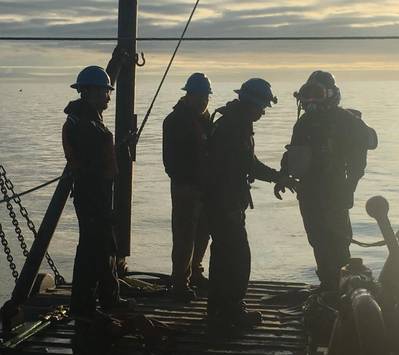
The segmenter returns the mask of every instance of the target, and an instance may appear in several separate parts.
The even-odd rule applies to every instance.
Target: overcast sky
[[[187,36],[274,36],[399,35],[399,0],[282,0],[278,2],[234,0],[201,0]],[[218,72],[224,75],[229,71],[238,75],[242,72],[254,71],[311,70],[315,67],[341,71],[371,71],[379,73],[395,72],[399,63],[399,40],[386,41],[348,42],[314,42],[200,43],[184,43],[176,64],[176,70],[187,71],[197,69]],[[117,0],[0,0],[0,36],[117,36]],[[1,42],[0,47],[0,76],[14,77],[21,75],[67,75],[86,65],[94,63],[105,65],[109,53],[112,49],[112,43],[23,43]],[[139,0],[139,36],[175,36],[179,35],[194,4],[194,0]],[[174,44],[140,43],[139,48],[145,50],[148,60],[147,73],[157,72],[164,67]]]

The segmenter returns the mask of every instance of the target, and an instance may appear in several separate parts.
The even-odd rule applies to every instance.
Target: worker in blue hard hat
[[[189,301],[195,299],[198,292],[206,291],[208,279],[203,275],[202,261],[206,251],[209,239],[209,234],[206,215],[204,207],[204,185],[208,174],[207,161],[208,138],[210,133],[211,123],[208,107],[209,97],[212,93],[210,80],[202,73],[195,73],[190,76],[182,89],[186,92],[163,122],[163,161],[165,169],[171,181],[172,219],[172,234],[173,238],[172,257],[172,296],[179,301]]]
[[[257,179],[269,182],[274,182],[292,188],[293,182],[290,178],[285,178],[277,171],[259,161],[255,154],[253,124],[263,116],[272,103],[277,103],[277,98],[273,95],[270,84],[261,78],[252,78],[242,84],[241,89],[235,90],[239,97],[215,111],[222,115],[214,124],[210,138],[209,149],[209,164],[210,170],[207,194],[207,202],[209,213],[210,230],[212,239],[209,274],[209,281],[208,304],[207,308],[209,325],[218,329],[255,326],[261,323],[261,312],[247,310],[244,301],[250,274],[250,251],[245,224],[245,212],[248,206],[253,206],[250,190],[250,185]]]
[[[63,146],[68,165],[73,176],[73,199],[79,223],[79,240],[74,265],[71,301],[71,313],[78,317],[91,317],[95,313],[97,292],[101,307],[106,310],[129,304],[124,300],[119,298],[119,284],[116,271],[116,245],[113,232],[112,213],[112,183],[118,172],[114,150],[113,135],[103,122],[103,111],[107,109],[110,98],[110,94],[122,64],[129,59],[126,53],[117,47],[106,69],[96,66],[90,66],[83,69],[79,74],[75,83],[70,86],[80,93],[80,98],[69,103],[64,111],[67,117],[62,134]]]
[[[92,87],[104,88],[111,91],[115,89],[111,84],[111,80],[107,72],[102,68],[98,66],[88,66],[81,71],[78,75],[76,82],[70,87],[78,90],[79,93],[85,90],[85,88]]]

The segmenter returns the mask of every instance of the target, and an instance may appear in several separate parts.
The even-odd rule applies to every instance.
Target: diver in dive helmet
[[[341,98],[340,90],[336,85],[335,77],[329,72],[319,70],[312,73],[305,84],[301,87],[299,91],[294,93],[294,97],[297,99],[299,108],[305,110],[305,112],[318,111],[323,111],[328,110],[339,105]]]
[[[376,132],[364,123],[358,110],[346,109],[339,106],[341,96],[333,75],[324,71],[315,71],[309,77],[306,82],[294,96],[298,99],[298,119],[294,126],[290,144],[286,146],[287,150],[284,154],[281,163],[281,170],[290,176],[297,178],[297,195],[300,210],[309,243],[313,248],[321,290],[326,291],[338,291],[340,268],[347,264],[350,258],[350,248],[352,233],[349,211],[354,206],[354,196],[358,182],[364,174],[367,163],[367,150],[376,148],[377,142]],[[275,187],[275,196],[281,200],[281,188],[277,183]],[[306,112],[301,114],[302,109]]]

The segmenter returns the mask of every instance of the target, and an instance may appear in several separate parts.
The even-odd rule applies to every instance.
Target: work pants
[[[208,312],[209,316],[220,314],[229,316],[235,312],[239,312],[242,308],[242,303],[246,293],[249,280],[251,265],[251,257],[245,224],[245,211],[241,210],[233,211],[224,211],[220,209],[214,209],[210,216],[211,234],[212,238],[210,262],[209,275]]]
[[[317,274],[320,280],[322,288],[328,290],[336,290],[338,287],[340,268],[347,264],[350,258],[350,252],[349,248],[352,237],[352,229],[348,209],[337,206],[326,206],[313,200],[301,199],[299,203],[301,213],[308,240],[313,249],[317,265]]]
[[[71,313],[83,316],[91,316],[95,310],[97,294],[102,308],[107,309],[111,308],[118,303],[119,297],[119,283],[116,268],[116,253],[115,242],[113,236],[112,225],[110,217],[98,212],[93,206],[92,201],[86,196],[75,196],[74,204],[79,224],[79,244],[77,248],[74,265],[72,286],[71,303]]]
[[[200,276],[203,271],[202,261],[208,245],[209,237],[207,218],[205,211],[202,193],[198,187],[190,185],[181,185],[171,182],[172,212],[172,231],[173,237],[172,260],[172,281],[175,288],[185,288],[189,285],[190,277],[194,278]]]

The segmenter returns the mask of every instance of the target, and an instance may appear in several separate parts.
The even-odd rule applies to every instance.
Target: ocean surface
[[[61,130],[65,117],[63,110],[68,101],[76,98],[76,94],[64,83],[1,83],[0,88],[0,162],[6,169],[18,193],[60,175],[65,164],[61,143]],[[128,265],[134,270],[170,273],[171,267],[170,195],[168,178],[164,172],[161,155],[162,131],[162,121],[182,94],[180,87],[184,83],[180,80],[167,81],[140,140],[134,171],[132,226],[132,247]],[[350,211],[355,238],[367,242],[381,240],[381,235],[375,223],[365,212],[364,205],[368,198],[375,195],[384,195],[390,201],[390,216],[395,232],[399,225],[399,188],[397,183],[399,174],[398,156],[399,150],[398,136],[399,128],[399,82],[360,82],[346,81],[341,77],[340,84],[343,97],[342,106],[362,110],[365,121],[377,130],[379,137],[379,148],[369,152],[367,172],[360,183],[355,198],[355,207]],[[264,182],[255,182],[252,190],[255,209],[247,212],[247,225],[252,253],[252,279],[301,281],[316,283],[312,250],[308,245],[295,197],[290,193],[285,194],[283,201],[278,201],[273,194],[272,185]],[[292,92],[300,87],[300,81],[273,82],[273,88],[279,99],[279,103],[267,111],[267,115],[254,125],[257,157],[272,167],[278,168],[285,144],[289,143],[292,128],[296,120],[296,106]],[[74,255],[78,237],[77,222],[71,199],[69,199],[48,251],[67,280],[71,280]],[[22,198],[23,203],[38,228],[55,188],[52,185]],[[0,204],[0,221],[8,239],[18,270],[22,267],[24,260],[5,204]],[[363,249],[352,245],[352,256],[362,257],[367,265],[378,275],[387,254],[385,247]],[[220,81],[212,83],[214,94],[210,103],[210,110],[215,109],[234,97],[233,89],[240,87],[239,82]],[[140,80],[137,87],[137,112],[141,121],[155,91],[158,80]],[[5,255],[0,248],[0,305],[8,298],[14,284]],[[105,114],[106,124],[113,130],[114,126],[114,98]],[[28,246],[32,245],[32,237],[23,219],[18,216]],[[204,262],[207,269],[209,257],[208,252]],[[43,263],[42,270],[48,270],[47,264]]]

